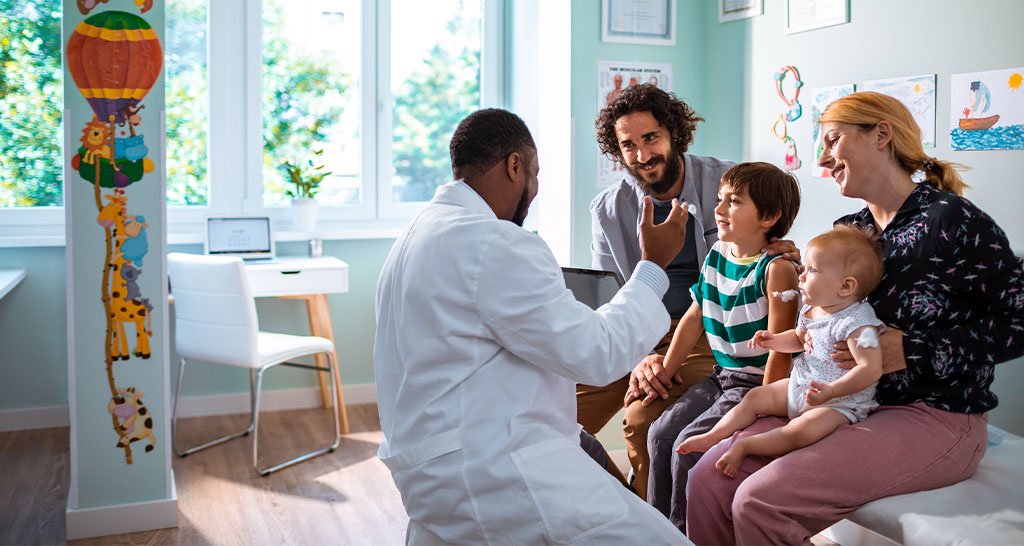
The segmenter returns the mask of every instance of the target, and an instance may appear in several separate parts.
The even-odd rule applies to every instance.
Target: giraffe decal
[[[110,338],[110,350],[113,360],[128,360],[131,355],[146,359],[150,358],[149,339],[152,334],[150,316],[152,308],[148,298],[143,298],[136,281],[141,273],[141,268],[135,266],[133,262],[141,263],[145,253],[135,253],[133,261],[126,259],[123,249],[127,241],[139,240],[137,236],[129,239],[125,220],[127,199],[122,190],[115,190],[113,195],[105,195],[107,203],[100,211],[96,221],[103,227],[111,230],[114,244],[107,263],[109,284],[107,288],[110,300],[110,316],[112,323],[112,334]],[[129,354],[128,339],[125,326],[129,324],[133,325],[135,335],[134,350]]]

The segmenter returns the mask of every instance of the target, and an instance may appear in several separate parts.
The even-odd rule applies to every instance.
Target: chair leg
[[[253,466],[261,476],[266,476],[271,473],[335,450],[340,443],[341,436],[338,406],[338,393],[336,387],[337,364],[331,353],[326,353],[328,362],[328,370],[331,387],[331,412],[333,416],[334,441],[329,446],[310,452],[274,465],[262,468],[259,467],[258,444],[259,435],[258,426],[258,419],[259,403],[262,379],[262,374],[270,367],[261,369],[256,373],[254,402],[253,409]],[[317,371],[318,374],[324,371]]]
[[[172,419],[171,423],[172,433],[172,446],[176,454],[181,457],[224,443],[228,441],[246,436],[255,429],[254,417],[250,417],[250,424],[248,428],[240,432],[229,434],[202,444],[181,450],[177,448],[176,434],[177,430],[177,412],[182,390],[185,370],[186,359],[183,356],[180,361],[179,376],[172,412]],[[254,398],[253,393],[254,387],[250,378],[251,399]],[[254,405],[251,400],[251,408]]]

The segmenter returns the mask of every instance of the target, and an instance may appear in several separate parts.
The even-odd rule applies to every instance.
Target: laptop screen
[[[250,216],[248,217],[212,217],[207,219],[206,232],[206,253],[214,255],[235,255],[246,259],[259,258],[272,258],[274,253],[270,217]]]
[[[613,272],[589,269],[563,267],[562,270],[566,285],[573,293],[577,300],[595,310],[599,307],[611,301],[623,283],[618,274]]]

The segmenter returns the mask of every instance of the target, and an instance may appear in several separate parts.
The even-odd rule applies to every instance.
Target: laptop
[[[272,261],[275,257],[275,249],[270,218],[266,216],[247,215],[249,216],[216,216],[207,218],[204,243],[204,253],[211,255],[219,255],[236,256],[248,261]]]
[[[595,310],[602,305],[610,302],[624,282],[619,273],[592,269],[563,267],[562,270],[566,285],[573,293],[577,300]]]

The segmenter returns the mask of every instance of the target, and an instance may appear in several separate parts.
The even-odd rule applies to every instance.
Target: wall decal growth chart
[[[77,153],[70,159],[71,168],[92,187],[97,222],[105,239],[105,252],[100,290],[106,327],[104,343],[105,369],[110,398],[106,405],[117,440],[111,444],[124,451],[125,463],[132,464],[132,442],[147,440],[145,452],[154,450],[153,416],[142,402],[143,392],[132,386],[118,385],[115,375],[115,362],[150,359],[153,306],[141,292],[139,282],[148,248],[146,217],[130,212],[130,186],[144,180],[155,168],[142,134],[137,130],[142,122],[143,99],[160,76],[163,56],[159,39],[149,23],[140,16],[120,11],[105,11],[88,17],[75,28],[67,43],[66,62],[75,84],[93,111],[92,119],[84,126]],[[85,14],[101,2],[78,1],[80,11]],[[151,7],[152,0],[137,3],[143,13]]]

